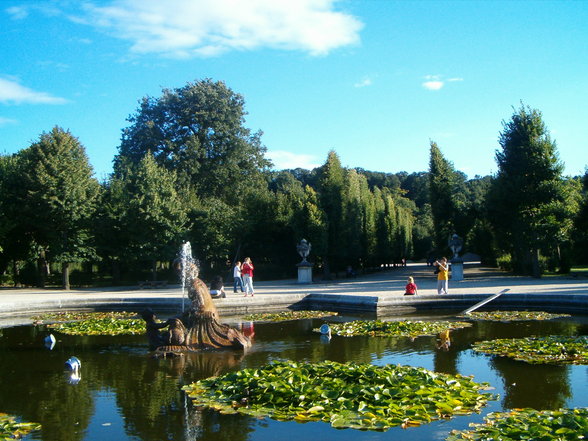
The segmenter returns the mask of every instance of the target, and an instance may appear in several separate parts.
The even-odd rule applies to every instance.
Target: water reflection
[[[588,405],[585,366],[555,366],[535,365],[475,353],[470,349],[472,342],[484,339],[556,334],[560,335],[587,334],[587,320],[583,319],[517,323],[474,322],[472,327],[451,331],[449,346],[443,347],[441,336],[410,338],[336,337],[325,343],[313,330],[324,322],[315,320],[255,324],[255,345],[246,353],[233,351],[194,353],[171,359],[154,359],[149,356],[145,337],[74,337],[57,334],[57,341],[52,352],[46,349],[43,342],[49,331],[39,327],[23,327],[4,329],[0,335],[0,410],[43,425],[38,439],[46,441],[91,441],[108,439],[158,441],[165,439],[182,440],[249,440],[276,439],[288,434],[288,438],[329,438],[362,440],[397,439],[443,439],[451,429],[465,427],[469,422],[481,420],[481,416],[462,417],[409,430],[393,429],[385,433],[375,432],[337,431],[322,423],[304,425],[255,419],[239,415],[226,415],[193,407],[180,388],[185,384],[232,370],[258,366],[281,358],[312,362],[325,360],[361,362],[379,364],[396,363],[409,364],[452,374],[476,375],[476,381],[490,381],[501,395],[500,402],[491,404],[485,411],[524,407],[541,409]],[[82,361],[82,379],[77,385],[69,384],[64,371],[64,362],[73,355]]]

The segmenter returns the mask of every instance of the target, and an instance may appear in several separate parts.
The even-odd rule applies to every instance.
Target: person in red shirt
[[[405,288],[405,294],[403,295],[416,295],[418,294],[418,290],[417,286],[414,282],[413,276],[409,276],[411,277],[408,277],[408,283]]]
[[[250,258],[246,257],[241,268],[242,277],[243,279],[243,283],[245,287],[245,298],[249,293],[252,297],[254,295],[253,280],[253,273],[254,267]]]

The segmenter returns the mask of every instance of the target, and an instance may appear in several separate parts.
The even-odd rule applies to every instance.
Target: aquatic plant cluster
[[[205,379],[184,387],[197,406],[210,407],[226,414],[239,413],[258,417],[267,416],[279,420],[294,420],[299,422],[318,421],[329,422],[334,428],[346,428],[384,430],[396,426],[416,426],[438,419],[477,412],[490,400],[497,398],[491,394],[479,392],[483,389],[487,389],[489,385],[475,383],[470,377],[437,373],[421,368],[397,365],[375,366],[370,364],[340,363],[329,361],[314,363],[300,363],[286,361],[272,363],[256,369],[246,369],[217,377]]]
[[[485,424],[470,423],[472,430],[462,431],[454,431],[445,439],[448,441],[520,440],[569,441],[588,438],[588,408],[579,408],[577,409],[561,409],[552,411],[548,410],[539,411],[532,409],[517,409],[509,412],[497,413],[491,413],[485,417]]]
[[[36,322],[49,321],[56,322],[46,325],[50,329],[62,333],[70,335],[133,335],[140,334],[145,332],[145,325],[143,320],[136,318],[125,318],[128,317],[137,317],[136,313],[122,311],[118,312],[65,312],[45,314],[40,316],[32,317]]]
[[[4,413],[0,413],[0,441],[19,439],[33,431],[41,429],[41,425],[37,423],[27,422],[17,422],[15,417]]]
[[[472,323],[462,322],[438,321],[383,321],[377,320],[365,321],[360,320],[342,323],[338,323],[330,325],[332,333],[339,336],[356,336],[360,335],[375,336],[396,336],[415,337],[429,335],[435,335],[446,330],[471,327]]]
[[[332,316],[337,316],[337,312],[322,311],[306,310],[301,310],[297,311],[286,311],[275,313],[267,313],[249,314],[244,317],[245,320],[254,321],[268,321],[275,322],[292,320],[305,319],[322,318]]]
[[[95,312],[71,311],[61,311],[59,312],[52,312],[32,317],[33,322],[62,322],[93,319],[112,318],[118,319],[125,318],[138,317],[135,312],[119,311]]]
[[[491,311],[483,312],[475,311],[461,317],[479,320],[498,321],[516,321],[539,320],[549,320],[557,318],[570,317],[572,316],[570,314],[562,313],[550,313],[542,311],[502,311],[499,310],[495,311]]]
[[[531,337],[512,339],[499,339],[474,343],[472,349],[478,352],[502,356],[525,362],[539,364],[575,364],[579,365],[588,364],[588,336],[548,336],[546,337]]]
[[[133,335],[145,333],[145,324],[143,320],[137,319],[125,319],[104,318],[100,319],[89,319],[80,321],[57,323],[48,325],[49,328],[55,331],[70,335]]]

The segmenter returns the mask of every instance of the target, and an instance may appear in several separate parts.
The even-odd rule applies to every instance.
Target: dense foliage
[[[472,347],[475,351],[507,357],[530,363],[557,364],[588,364],[588,336],[549,336],[547,337],[530,337],[514,339],[498,339],[490,341],[484,341],[475,343]]]
[[[256,265],[256,279],[294,277],[299,259],[294,247],[303,238],[312,243],[311,260],[315,265],[315,276],[328,279],[350,269],[357,273],[398,264],[404,259],[420,260],[449,254],[448,239],[455,232],[465,240],[463,252],[479,253],[483,262],[537,275],[546,270],[567,271],[574,262],[587,262],[588,177],[563,178],[557,152],[538,111],[522,106],[502,128],[497,175],[469,179],[445,158],[439,146],[431,141],[429,171],[413,173],[384,173],[343,167],[336,151],[330,151],[323,165],[312,170],[299,169],[272,171],[260,133],[245,127],[245,99],[222,82],[203,79],[175,89],[164,89],[159,97],[143,97],[122,134],[113,174],[99,184],[93,176],[82,144],[68,131],[56,127],[14,155],[0,155],[0,284],[69,286],[74,285],[133,283],[151,278],[177,279],[170,265],[184,240],[190,242],[205,279],[220,275],[230,280],[232,263],[250,256]]]
[[[416,426],[438,419],[478,412],[494,396],[478,392],[488,386],[476,383],[469,377],[437,373],[421,368],[397,365],[389,365],[378,367],[368,364],[340,363],[325,361],[318,363],[277,362],[254,369],[247,369],[213,378],[205,379],[184,387],[196,405],[207,406],[225,413],[239,413],[260,417],[268,416],[278,420],[294,420],[299,422],[318,421],[329,422],[333,427],[378,430],[385,430],[394,426]]]
[[[588,438],[588,409],[584,408],[574,409],[544,410],[540,411],[532,409],[516,409],[508,412],[498,413],[491,413],[485,417],[485,424],[470,423],[472,430],[462,431],[454,431],[447,437],[445,441],[478,441],[493,440],[516,441],[531,440],[554,441],[569,441]]]
[[[510,253],[512,270],[537,277],[541,276],[540,256],[557,255],[561,260],[561,253],[568,247],[574,214],[578,209],[575,199],[576,192],[566,184],[562,177],[563,165],[558,157],[555,143],[551,138],[539,111],[522,105],[513,114],[510,120],[503,123],[503,129],[499,140],[501,148],[496,154],[498,172],[492,184],[489,195],[490,209],[490,220],[495,230],[498,245],[503,252]]]
[[[434,321],[385,321],[375,320],[365,321],[360,320],[342,323],[335,323],[330,325],[333,334],[346,337],[359,335],[378,336],[396,336],[415,337],[429,335],[435,335],[447,330],[469,327],[473,325],[466,322]]]

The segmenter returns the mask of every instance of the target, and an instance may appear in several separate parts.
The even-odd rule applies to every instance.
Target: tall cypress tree
[[[341,165],[340,159],[334,150],[329,152],[327,160],[323,166],[321,166],[319,173],[319,181],[320,205],[326,216],[327,234],[327,239],[326,252],[323,259],[325,277],[330,277],[330,272],[333,268],[336,271],[342,267],[344,259],[343,228],[342,220],[344,207],[343,206],[344,170]]]
[[[453,165],[445,159],[436,143],[431,141],[430,146],[429,179],[429,185],[431,209],[433,217],[434,229],[434,245],[438,252],[446,251],[449,237],[454,233],[455,225],[454,221],[457,211],[454,189],[456,177]]]

